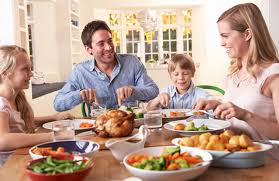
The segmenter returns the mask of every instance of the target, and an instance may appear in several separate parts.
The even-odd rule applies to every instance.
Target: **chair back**
[[[204,89],[213,90],[218,92],[223,95],[225,94],[225,91],[222,89],[216,86],[210,85],[197,85],[197,87]]]

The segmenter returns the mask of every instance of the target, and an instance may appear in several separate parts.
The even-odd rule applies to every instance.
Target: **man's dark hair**
[[[96,20],[89,22],[84,28],[81,35],[82,43],[83,41],[84,46],[89,46],[87,47],[93,48],[91,47],[92,41],[92,37],[95,32],[99,30],[106,30],[111,33],[111,29],[109,27],[106,23],[105,21],[99,20]]]

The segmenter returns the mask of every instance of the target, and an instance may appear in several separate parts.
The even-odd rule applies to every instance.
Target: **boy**
[[[176,54],[178,55],[173,56],[169,63],[168,67],[168,71],[173,84],[162,90],[160,94],[154,99],[150,101],[147,106],[147,110],[152,110],[157,109],[161,107],[166,107],[170,109],[192,109],[197,99],[202,98],[208,99],[212,96],[207,92],[200,88],[194,86],[192,81],[192,77],[194,77],[195,71],[195,66],[193,61],[191,57],[186,55],[180,54]]]

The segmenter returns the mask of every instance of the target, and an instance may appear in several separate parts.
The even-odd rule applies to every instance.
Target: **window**
[[[182,20],[183,24],[183,52],[186,54],[190,54],[188,55],[192,56],[192,29],[191,25],[192,19],[192,11],[188,10],[186,10],[182,12],[183,14]]]
[[[108,23],[112,31],[112,35],[115,46],[116,53],[126,53],[133,54],[139,57],[144,64],[149,63],[156,63],[163,62],[161,60],[167,59],[178,53],[183,53],[188,54],[192,56],[192,29],[191,25],[192,17],[192,10],[163,10],[157,11],[157,15],[159,20],[158,26],[156,30],[150,31],[146,31],[142,28],[137,20],[137,16],[138,10],[108,10],[109,18]]]

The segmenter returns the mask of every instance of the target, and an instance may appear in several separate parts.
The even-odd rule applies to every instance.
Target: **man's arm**
[[[63,111],[69,110],[71,109],[82,102],[82,100],[80,94],[81,86],[80,88],[79,82],[77,79],[76,70],[74,70],[71,75],[70,77],[62,89],[60,90],[55,98],[54,102],[54,106],[55,110],[60,112]]]
[[[148,101],[154,99],[159,93],[159,89],[158,87],[152,79],[148,76],[145,68],[143,64],[139,62],[137,65],[138,66],[138,70],[135,76],[136,78],[134,90],[132,96],[133,98],[137,100]]]

